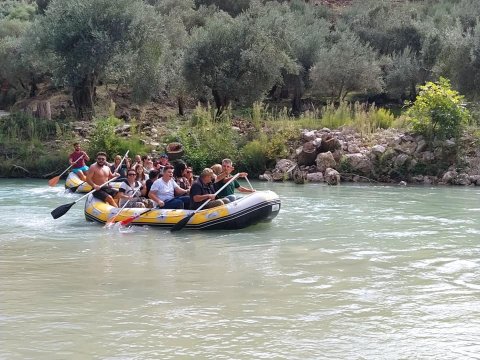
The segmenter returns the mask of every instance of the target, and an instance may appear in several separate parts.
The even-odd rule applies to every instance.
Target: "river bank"
[[[274,181],[293,180],[298,183],[309,182],[325,182],[333,186],[343,181],[353,182],[406,183],[433,185],[480,185],[480,150],[478,146],[479,139],[472,134],[465,132],[461,138],[429,142],[422,136],[417,136],[395,129],[380,130],[367,137],[349,128],[341,130],[331,130],[326,128],[319,130],[302,130],[301,142],[291,157],[279,160],[273,170],[265,172],[260,179]]]

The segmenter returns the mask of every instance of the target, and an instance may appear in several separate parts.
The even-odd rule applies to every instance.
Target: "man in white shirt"
[[[190,200],[189,196],[184,196],[189,192],[179,187],[179,186],[175,181],[173,177],[174,167],[168,164],[164,169],[162,177],[156,180],[153,184],[148,195],[150,199],[154,200],[159,208],[168,209],[189,209],[189,204]]]

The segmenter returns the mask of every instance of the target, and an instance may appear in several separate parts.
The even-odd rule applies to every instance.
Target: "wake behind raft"
[[[272,191],[257,191],[230,203],[222,206],[196,212],[185,226],[185,229],[206,230],[230,230],[241,229],[262,222],[271,222],[278,214],[281,207],[281,201],[277,194]],[[172,227],[187,216],[195,212],[191,210],[152,209],[138,208],[125,208],[120,212],[121,208],[116,208],[89,195],[85,203],[85,216],[88,221],[93,221],[105,224],[111,218],[116,217],[114,221],[128,221],[128,219],[135,218],[131,223],[133,225],[147,225],[168,228]]]

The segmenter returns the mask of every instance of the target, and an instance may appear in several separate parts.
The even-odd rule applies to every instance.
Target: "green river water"
[[[272,189],[282,198],[282,209],[275,221],[238,231],[180,232],[173,234],[161,229],[137,227],[125,232],[106,230],[100,225],[86,222],[83,215],[83,200],[62,217],[54,221],[49,213],[53,208],[77,199],[79,195],[65,194],[60,183],[56,188],[49,188],[46,181],[0,180],[0,359],[480,359],[480,189],[472,187],[416,187],[345,185],[338,186],[253,183],[257,189]]]

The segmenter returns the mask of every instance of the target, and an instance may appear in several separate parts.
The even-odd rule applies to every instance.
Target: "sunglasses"
[[[136,173],[129,173],[128,176],[136,176]]]

